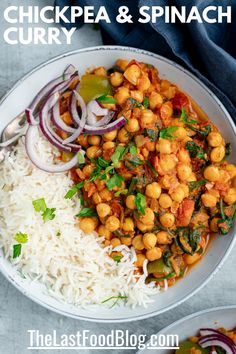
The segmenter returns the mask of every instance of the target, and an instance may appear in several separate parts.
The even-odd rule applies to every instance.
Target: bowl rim
[[[111,45],[101,45],[97,46],[88,47],[66,52],[43,62],[35,67],[18,80],[16,82],[13,86],[0,100],[0,107],[5,100],[9,97],[20,84],[27,80],[30,76],[46,66],[63,58],[66,58],[81,53],[87,53],[97,51],[121,51],[140,54],[155,58],[164,62],[174,67],[183,72],[204,89],[213,99],[224,113],[227,119],[230,124],[235,136],[236,136],[236,128],[232,119],[228,111],[218,98],[202,81],[185,68],[175,62],[160,55],[145,50],[127,46]],[[127,318],[118,318],[110,319],[87,317],[80,315],[74,315],[74,314],[53,306],[38,298],[28,291],[23,289],[21,285],[17,283],[15,279],[7,272],[0,267],[0,271],[8,281],[24,295],[38,304],[52,311],[61,315],[79,320],[82,320],[90,322],[107,323],[115,323],[130,322],[145,319],[159,315],[172,309],[180,305],[196,294],[199,291],[207,284],[222,266],[230,253],[236,241],[236,238],[234,237],[225,252],[221,260],[216,264],[215,268],[208,277],[204,280],[200,286],[196,286],[193,291],[189,292],[178,301],[171,304],[158,310]]]

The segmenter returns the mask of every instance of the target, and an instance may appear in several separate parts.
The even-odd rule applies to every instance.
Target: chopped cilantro
[[[143,215],[145,215],[146,203],[146,197],[142,194],[138,192],[135,198],[135,204],[137,208],[138,211]]]
[[[201,135],[204,135],[202,136],[207,137],[211,131],[211,126],[209,125],[204,126],[203,129],[203,130],[198,129],[190,125],[189,124],[189,128],[194,131]]]
[[[205,184],[206,184],[207,181],[205,180],[200,180],[196,181],[193,181],[188,183],[189,189],[191,193],[194,189],[199,187]]]
[[[100,167],[105,168],[109,166],[109,161],[108,161],[101,157],[97,157],[99,158],[96,160],[96,165]]]
[[[185,124],[187,124],[192,125],[197,123],[197,121],[192,119],[188,119],[188,116],[186,111],[185,108],[182,108],[181,116],[180,117],[180,121],[184,123]]]
[[[117,255],[112,257],[114,261],[116,261],[118,263],[121,261],[122,257],[121,255]]]
[[[107,188],[110,190],[112,190],[115,186],[120,187],[122,183],[123,180],[124,182],[124,178],[118,174],[116,174],[112,176],[106,183]]]
[[[61,231],[59,229],[56,234],[56,237],[60,237],[61,235]]]
[[[96,99],[99,103],[104,104],[116,104],[117,102],[117,100],[110,96],[106,95],[103,95],[101,96]]]
[[[124,190],[120,190],[114,193],[115,197],[119,197],[122,193],[122,195],[126,195],[128,193],[128,189],[122,189]]]
[[[95,210],[91,208],[83,208],[77,215],[76,213],[76,217],[83,217],[90,216],[88,217],[93,216],[97,216],[97,214]]]
[[[64,197],[66,199],[71,199],[78,191],[79,190],[84,186],[84,182],[81,182],[75,185],[68,191]]]
[[[44,198],[40,198],[42,199],[34,200],[32,203],[36,212],[40,212],[44,221],[45,222],[51,220],[52,220],[55,218],[55,214],[56,208],[47,208],[47,206]]]
[[[147,164],[148,166],[152,172],[155,177],[159,176],[158,175],[158,173],[149,160],[148,159]]]
[[[131,145],[131,146],[129,150],[131,154],[132,155],[136,155],[137,153],[137,147],[135,145]]]
[[[14,259],[20,256],[21,252],[22,246],[21,244],[15,244],[13,247],[13,259]]]
[[[159,133],[158,130],[151,129],[145,128],[143,133],[144,135],[149,137],[151,141],[156,141],[158,138]]]
[[[228,158],[232,152],[232,147],[231,143],[226,143],[225,148],[225,158]]]
[[[135,167],[137,167],[145,164],[145,161],[140,159],[138,156],[132,156],[125,164],[127,168],[131,169],[130,166],[131,165]]]
[[[186,145],[186,149],[189,151],[190,155],[190,157],[194,158],[198,158],[206,161],[205,154],[204,150],[197,144],[193,141],[188,141]]]
[[[123,158],[127,151],[127,148],[123,147],[125,146],[119,145],[117,146],[115,151],[111,157],[111,159],[114,165],[117,165],[118,162],[123,159]]]
[[[149,106],[149,101],[148,97],[145,96],[143,101],[143,105],[146,110]]]
[[[120,296],[113,296],[101,302],[104,303],[105,303],[113,299],[127,299],[128,297],[129,296],[124,296],[118,295]]]
[[[17,242],[22,244],[23,243],[27,243],[28,241],[28,235],[26,234],[24,234],[20,232],[18,232],[14,237],[14,238]]]
[[[178,128],[179,127],[173,126],[166,128],[160,131],[159,133],[159,137],[164,139],[175,140],[176,138],[176,137],[172,135]]]
[[[129,101],[131,102],[132,108],[141,108],[142,106],[142,104],[135,99],[131,97],[129,97],[128,100]]]

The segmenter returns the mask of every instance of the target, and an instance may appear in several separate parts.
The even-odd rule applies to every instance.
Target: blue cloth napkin
[[[90,6],[95,6],[95,13],[99,6],[105,6],[111,20],[111,25],[101,21],[101,27],[104,44],[115,44],[135,47],[148,50],[164,56],[177,62],[186,67],[202,80],[220,99],[236,122],[236,21],[233,20],[236,16],[236,1],[224,0],[125,0],[55,0],[55,5],[63,7],[67,5]],[[160,6],[186,6],[187,10],[192,6],[197,6],[200,11],[208,5],[223,6],[226,10],[226,6],[232,6],[232,24],[227,24],[226,22],[213,24],[193,22],[189,24],[180,24],[182,23],[169,24],[164,22],[164,18],[159,18],[156,24],[140,24],[137,20],[139,7],[144,5],[151,6],[157,5]],[[116,20],[117,11],[118,7],[123,5],[128,6],[133,17],[133,24],[119,24]],[[80,27],[82,23],[78,22],[76,27]],[[64,24],[67,28],[69,24]]]

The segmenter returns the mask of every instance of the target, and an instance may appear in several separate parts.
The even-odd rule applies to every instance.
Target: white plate
[[[227,307],[222,307],[210,309],[195,313],[180,320],[175,322],[157,333],[157,336],[162,334],[166,336],[172,334],[178,335],[179,339],[179,343],[187,339],[191,336],[199,334],[199,328],[209,328],[216,329],[222,327],[229,329],[235,328],[236,324],[236,306],[225,306]],[[145,349],[140,351],[136,354],[150,354],[150,353],[150,349]],[[170,350],[162,349],[161,352],[163,354],[170,354]],[[154,354],[161,351],[151,350],[152,353]]]
[[[42,86],[62,73],[65,67],[70,63],[76,66],[81,74],[90,66],[104,66],[111,67],[117,58],[137,59],[152,64],[158,68],[161,76],[177,84],[195,99],[219,128],[226,140],[232,143],[233,151],[236,151],[236,132],[233,122],[225,108],[213,93],[190,73],[175,63],[157,55],[137,49],[125,47],[109,47],[103,46],[80,50],[66,54],[49,61],[38,67],[20,80],[6,96],[0,101],[0,131],[18,114],[24,110]],[[98,308],[91,310],[85,310],[61,303],[44,293],[39,285],[30,283],[20,277],[10,263],[0,253],[0,269],[7,279],[24,294],[36,302],[58,313],[80,319],[99,322],[117,322],[138,320],[159,314],[180,304],[199,290],[221,266],[224,259],[226,259],[233,245],[235,226],[229,235],[217,238],[202,261],[182,280],[166,292],[155,297],[153,303],[147,308],[139,307],[135,309],[119,307],[110,309]]]

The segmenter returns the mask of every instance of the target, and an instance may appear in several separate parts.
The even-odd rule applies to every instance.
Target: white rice
[[[152,296],[160,292],[160,289],[152,284],[145,285],[146,271],[146,262],[144,266],[144,273],[138,280],[133,273],[135,269],[133,264],[136,259],[135,251],[125,246],[120,246],[116,249],[121,251],[124,256],[120,263],[115,262],[106,254],[111,251],[111,247],[104,249],[102,245],[102,238],[94,234],[86,235],[78,228],[74,215],[78,213],[80,207],[76,198],[67,201],[64,196],[73,183],[66,173],[56,174],[49,174],[42,171],[33,166],[26,155],[24,143],[24,138],[22,138],[12,153],[8,155],[0,167],[0,246],[4,251],[5,255],[24,276],[33,280],[43,283],[47,288],[50,294],[59,300],[78,306],[86,307],[97,304],[101,305],[104,300],[114,296],[127,296],[125,304],[134,307],[138,305],[146,306],[153,301]],[[56,208],[56,217],[53,221],[44,222],[41,215],[34,210],[32,201],[44,197],[48,208]],[[41,137],[37,145],[38,153],[44,161],[51,162],[56,153],[49,143]],[[13,238],[17,232],[27,233],[29,238],[28,242],[22,245],[22,251],[20,257],[13,259],[13,245],[17,243]],[[108,306],[113,305],[111,300],[101,306]],[[60,236],[56,235],[60,232]]]

